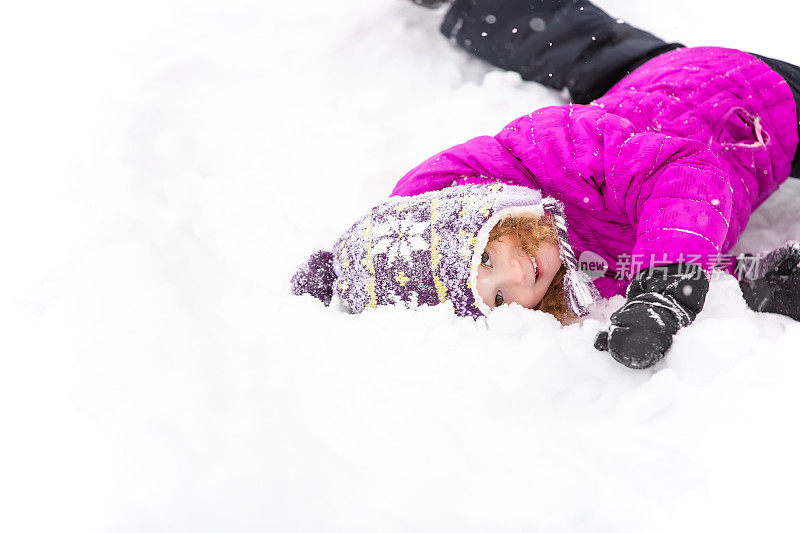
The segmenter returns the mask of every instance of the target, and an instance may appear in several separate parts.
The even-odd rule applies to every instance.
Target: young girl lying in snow
[[[663,358],[675,333],[692,322],[702,309],[714,267],[738,276],[745,299],[753,310],[780,313],[800,320],[800,244],[794,240],[762,256],[725,256],[743,233],[751,213],[791,175],[800,176],[798,145],[800,67],[733,49],[672,45],[610,17],[586,0],[456,0],[444,20],[441,32],[471,53],[550,87],[568,90],[574,104],[542,108],[511,122],[496,135],[478,137],[434,155],[404,176],[396,185],[389,200],[367,212],[335,244],[332,252],[317,251],[291,280],[295,294],[310,293],[329,304],[334,291],[350,311],[402,302],[410,306],[450,301],[459,315],[477,317],[509,302],[551,313],[563,322],[586,314],[596,298],[624,294],[627,302],[611,316],[610,328],[597,334],[594,345],[629,367],[646,368]],[[605,263],[602,270],[582,268],[575,256]]]

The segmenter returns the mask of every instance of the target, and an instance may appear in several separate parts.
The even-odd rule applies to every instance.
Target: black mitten
[[[737,258],[736,271],[742,293],[747,304],[753,311],[776,313],[784,315],[800,321],[800,266],[800,241],[790,241],[764,255],[756,256],[747,253]]]
[[[629,286],[626,294],[627,302],[610,316],[611,324],[608,329],[597,334],[594,345],[596,349],[610,352],[614,359],[631,368],[648,368],[663,358],[671,345],[673,335],[681,328],[691,323],[702,309],[709,286],[708,274],[698,265],[689,263],[677,263],[669,265],[653,267],[638,272]]]

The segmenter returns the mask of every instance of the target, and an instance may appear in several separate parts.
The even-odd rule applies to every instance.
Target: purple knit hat
[[[491,230],[503,216],[526,213],[541,216],[547,211],[554,218],[562,263],[566,268],[564,287],[570,310],[577,316],[586,316],[590,305],[600,297],[590,278],[579,269],[567,235],[562,202],[542,195],[540,191],[525,187],[501,184],[455,186],[410,197],[395,196],[371,209],[346,231],[335,243],[332,252],[318,250],[292,277],[292,292],[299,295],[309,293],[329,305],[334,291],[351,312],[358,313],[365,308],[402,303],[408,307],[437,304],[451,301],[457,315],[477,317],[488,314],[491,308],[484,304],[476,289],[477,270]]]

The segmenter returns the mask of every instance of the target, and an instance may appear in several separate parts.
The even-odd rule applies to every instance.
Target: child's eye
[[[497,307],[503,304],[504,303],[504,299],[502,294],[501,291],[498,291],[495,297],[495,307]]]
[[[482,254],[481,259],[481,264],[491,267],[491,263],[490,258],[488,253],[484,251]]]

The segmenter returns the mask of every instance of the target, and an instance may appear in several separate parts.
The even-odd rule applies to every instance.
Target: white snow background
[[[748,311],[732,276],[715,280],[697,322],[678,333],[667,359],[648,371],[629,370],[592,347],[593,337],[624,298],[602,302],[583,323],[561,328],[551,316],[514,306],[494,312],[487,322],[456,318],[446,306],[418,310],[380,309],[353,316],[289,292],[289,277],[312,251],[328,247],[365,209],[386,197],[399,177],[429,155],[478,135],[496,133],[509,121],[538,107],[564,103],[561,95],[486,65],[450,45],[436,30],[444,11],[427,11],[404,1],[147,0],[6,3],[0,22],[0,147],[0,530],[7,532],[262,532],[485,531],[590,532],[797,531],[800,469],[800,324],[780,316]],[[670,41],[736,47],[800,64],[796,5],[790,1],[603,0],[601,7]],[[764,251],[800,235],[800,181],[790,181],[756,212],[736,251]]]

